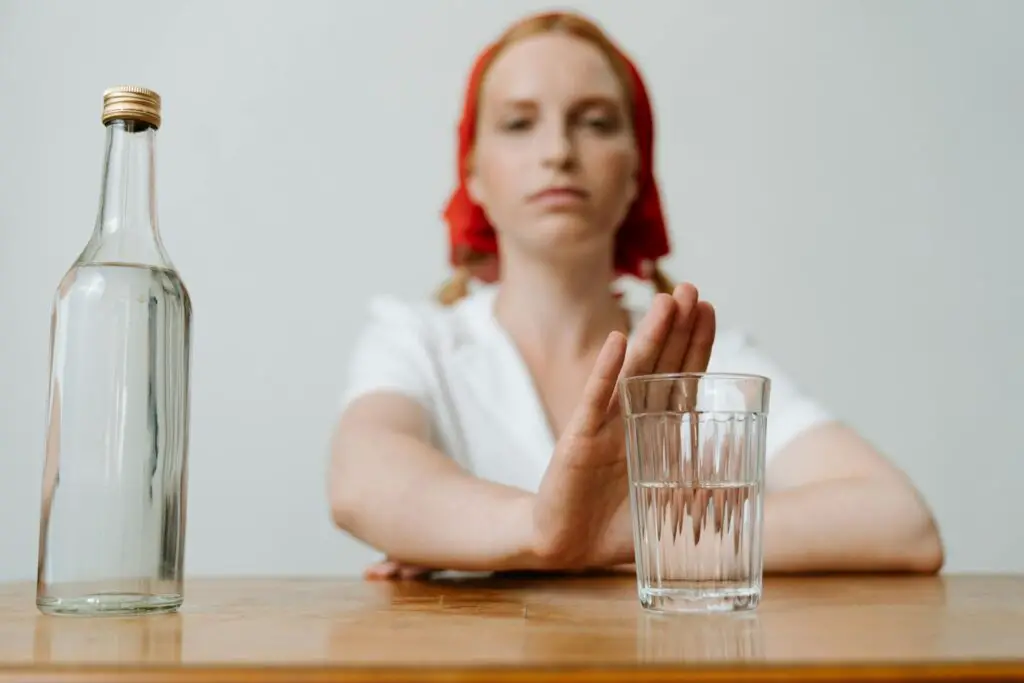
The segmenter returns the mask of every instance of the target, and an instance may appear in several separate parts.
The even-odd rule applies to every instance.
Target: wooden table
[[[454,579],[419,583],[366,582],[353,579],[189,580],[185,605],[179,614],[136,618],[47,617],[36,613],[32,583],[0,585],[0,681],[252,681],[296,682],[359,681],[716,680],[1024,680],[1024,576],[862,577],[768,578],[761,608],[749,615],[665,617],[641,612],[631,577],[605,576],[565,578]]]

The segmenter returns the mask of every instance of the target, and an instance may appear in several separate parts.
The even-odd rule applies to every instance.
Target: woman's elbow
[[[914,573],[933,574],[940,572],[945,563],[945,550],[936,519],[921,495],[912,484],[904,479],[895,487],[890,488],[892,499],[895,504],[891,507],[892,513],[903,520],[903,524],[892,525],[894,530],[901,529],[893,539],[898,563],[906,570]]]
[[[334,435],[331,442],[330,464],[328,469],[327,494],[330,518],[333,524],[341,530],[350,533],[355,533],[359,525],[360,511],[362,509],[360,488],[358,484],[360,478],[352,475],[347,455],[351,452],[353,445],[343,432],[339,430]]]
[[[930,574],[938,574],[945,564],[945,551],[941,536],[935,519],[928,510],[924,508],[912,538],[906,545],[906,558],[909,570],[917,573]]]
[[[332,524],[339,529],[349,533],[353,533],[358,524],[358,507],[355,503],[353,494],[343,485],[337,484],[333,476],[329,486],[329,512]]]

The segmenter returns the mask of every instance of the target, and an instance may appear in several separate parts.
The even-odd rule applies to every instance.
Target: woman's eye
[[[591,116],[584,119],[584,123],[588,127],[603,133],[612,132],[617,128],[617,123],[615,119],[607,116]]]
[[[523,118],[517,118],[504,121],[501,126],[502,130],[513,132],[526,130],[530,124],[530,120]]]

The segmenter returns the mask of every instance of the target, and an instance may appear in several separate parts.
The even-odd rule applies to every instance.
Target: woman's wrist
[[[514,550],[508,564],[504,569],[510,570],[535,571],[545,571],[554,569],[549,559],[542,556],[537,550],[537,537],[534,513],[536,501],[536,495],[525,493],[511,501],[510,512],[510,526]]]

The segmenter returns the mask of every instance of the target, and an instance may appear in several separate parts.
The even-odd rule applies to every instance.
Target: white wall
[[[325,445],[342,379],[341,367],[371,289],[418,296],[431,290],[447,271],[440,208],[451,186],[454,122],[466,71],[475,52],[511,19],[547,4],[528,0],[228,2],[72,2],[1,0],[0,16],[0,578],[31,578],[35,570],[50,303],[54,286],[93,230],[101,158],[100,96],[104,87],[125,82],[152,86],[165,96],[165,124],[160,136],[160,214],[165,242],[193,293],[197,324],[187,565],[190,573],[354,573],[373,555],[329,527],[323,492]],[[636,55],[651,80],[659,124],[659,166],[676,244],[670,271],[698,283],[720,309],[723,322],[750,330],[808,388],[892,455],[918,482],[937,511],[949,547],[949,570],[1024,570],[1024,541],[1017,499],[1024,476],[1024,377],[1021,340],[1024,122],[1024,3],[968,0],[957,2],[707,2],[595,0],[576,4],[602,21]]]

